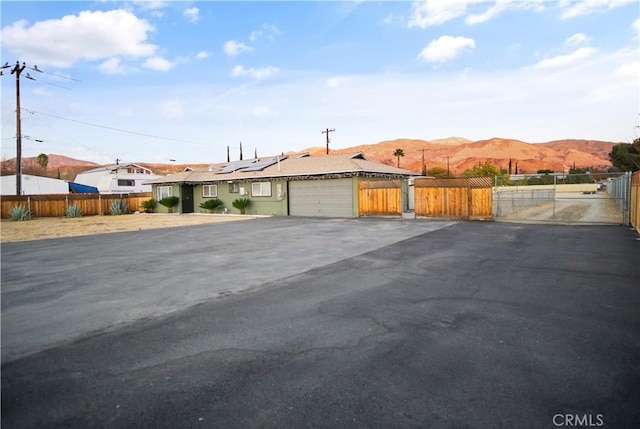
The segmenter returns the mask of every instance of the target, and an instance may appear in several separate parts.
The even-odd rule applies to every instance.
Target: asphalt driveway
[[[439,222],[392,219],[335,220],[272,218],[255,221],[2,245],[2,427],[554,427],[579,420],[616,428],[640,426],[640,243],[636,233],[622,226],[569,226]]]

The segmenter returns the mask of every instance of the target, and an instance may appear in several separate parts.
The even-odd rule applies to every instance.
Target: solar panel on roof
[[[251,160],[247,160],[235,161],[228,163],[221,167],[220,171],[217,172],[223,174],[227,173],[231,173],[238,170],[246,168],[257,162],[257,160],[253,159]]]
[[[278,157],[272,157],[274,158],[269,158],[262,160],[247,168],[243,169],[243,171],[261,171],[266,168],[277,163],[278,161]],[[279,161],[283,161],[287,157],[281,157]]]

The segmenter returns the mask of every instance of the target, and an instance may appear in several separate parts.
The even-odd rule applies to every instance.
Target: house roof
[[[392,177],[396,178],[419,175],[417,173],[380,163],[367,160],[362,152],[357,153],[316,156],[281,156],[261,158],[254,160],[237,161],[212,165],[208,168],[186,171],[146,181],[145,184],[200,183],[223,181],[252,181],[269,178],[296,179],[331,177],[347,177],[356,175],[367,176]]]
[[[122,168],[126,168],[131,166],[149,171],[151,171],[149,168],[130,162],[126,163],[114,164],[103,166],[84,171],[78,174],[92,173],[96,172],[109,171],[113,171]]]

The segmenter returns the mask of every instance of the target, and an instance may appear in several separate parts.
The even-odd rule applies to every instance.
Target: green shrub
[[[155,210],[157,206],[157,202],[155,199],[151,198],[151,199],[143,201],[141,204],[141,206],[143,209],[145,213],[151,213]]]
[[[26,206],[20,205],[19,206],[15,206],[10,209],[9,212],[10,218],[15,221],[22,221],[31,219],[31,215],[30,211]]]
[[[120,215],[128,213],[128,204],[119,198],[118,200],[115,200],[111,201],[109,210],[112,215]]]
[[[233,207],[238,208],[236,209],[240,210],[240,214],[245,214],[246,210],[246,208],[250,206],[252,201],[248,198],[240,198],[235,200],[232,203]]]
[[[212,213],[214,213],[216,209],[220,208],[224,205],[223,201],[217,198],[213,198],[215,199],[209,199],[205,201],[199,205],[200,208],[208,210]]]
[[[165,197],[158,201],[159,204],[167,208],[169,213],[173,213],[173,207],[177,206],[179,201],[179,197],[175,196],[168,196],[170,197]]]
[[[66,216],[70,218],[82,217],[82,212],[79,206],[75,204],[68,206],[65,212]]]

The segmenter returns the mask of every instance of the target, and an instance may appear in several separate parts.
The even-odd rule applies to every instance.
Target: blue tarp
[[[71,193],[99,193],[99,191],[97,187],[95,187],[78,183],[72,182],[68,182],[69,186],[69,189]]]

